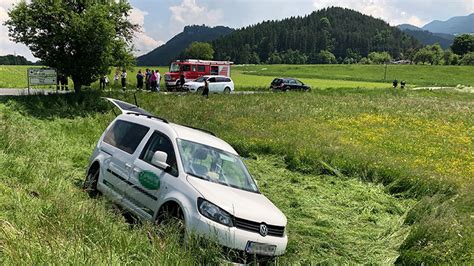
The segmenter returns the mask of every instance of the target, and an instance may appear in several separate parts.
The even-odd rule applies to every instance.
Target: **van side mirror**
[[[166,153],[162,151],[156,151],[153,156],[151,163],[161,169],[166,170],[171,166],[166,163],[166,161],[168,156],[167,153]]]

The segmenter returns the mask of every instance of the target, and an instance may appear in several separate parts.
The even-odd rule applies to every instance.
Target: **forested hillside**
[[[444,49],[449,49],[452,44],[455,37],[454,35],[442,33],[434,33],[424,30],[416,30],[404,29],[402,31],[411,36],[415,38],[423,44],[426,45],[432,45],[438,43]]]
[[[340,60],[349,57],[366,57],[370,52],[379,51],[385,51],[395,58],[399,58],[402,53],[421,46],[419,42],[412,37],[405,34],[396,27],[392,27],[383,20],[374,18],[349,9],[334,7],[316,11],[306,17],[294,17],[278,21],[267,21],[237,30],[226,36],[212,42],[216,53],[215,59],[234,61],[239,64],[267,62],[271,63],[276,55],[291,56],[297,59],[298,63],[304,60],[308,63],[315,63],[321,51],[330,51]]]
[[[223,26],[212,27],[194,25],[192,26],[186,26],[183,32],[174,37],[165,44],[144,55],[137,58],[137,63],[139,66],[162,65],[168,65],[173,60],[178,57],[181,52],[185,49],[193,42],[206,42],[214,40],[230,33],[234,30]]]
[[[0,56],[0,65],[34,65],[35,63],[28,61],[25,57],[18,55],[7,55],[3,56]]]

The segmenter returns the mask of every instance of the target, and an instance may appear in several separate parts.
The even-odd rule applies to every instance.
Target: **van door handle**
[[[136,167],[134,169],[133,167],[133,172],[138,174],[138,173],[142,172],[140,171],[142,170]]]

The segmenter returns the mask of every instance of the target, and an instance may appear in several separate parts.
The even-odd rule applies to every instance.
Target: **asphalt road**
[[[28,95],[28,89],[18,89],[0,88],[0,96],[21,96]],[[73,92],[74,91],[68,90],[70,91],[58,91],[47,89],[30,89],[30,95],[34,95],[41,94],[39,95],[57,94],[57,93],[61,94]],[[231,94],[250,94],[267,93],[270,91],[236,91]],[[188,93],[178,92],[161,92],[159,93],[168,94],[186,94]],[[126,92],[134,92],[134,90],[130,90]]]
[[[28,95],[28,89],[10,89],[0,88],[0,96],[19,96]],[[33,95],[39,94],[43,95],[60,93],[68,93],[72,91],[58,91],[47,89],[30,89],[30,94]]]

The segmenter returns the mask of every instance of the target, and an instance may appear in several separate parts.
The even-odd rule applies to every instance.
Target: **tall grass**
[[[258,159],[246,161],[259,181],[260,186],[290,218],[290,243],[287,256],[280,258],[282,262],[302,262],[306,258],[312,262],[342,263],[347,261],[375,263],[386,262],[419,263],[472,262],[473,227],[472,220],[473,207],[472,184],[473,96],[448,92],[405,91],[348,89],[317,91],[310,93],[265,94],[257,95],[211,95],[209,100],[193,95],[181,96],[140,93],[136,96],[142,107],[170,120],[212,130],[234,146],[245,156],[256,154]],[[0,105],[2,134],[0,138],[2,157],[1,185],[2,197],[2,229],[7,237],[0,240],[3,252],[10,261],[15,262],[10,255],[26,249],[39,253],[50,254],[40,237],[28,244],[27,240],[39,231],[54,233],[51,250],[78,245],[77,252],[72,255],[64,251],[49,256],[62,255],[65,260],[80,261],[79,257],[88,255],[86,244],[68,243],[68,236],[80,229],[75,241],[90,237],[83,230],[92,230],[92,243],[111,243],[105,250],[117,261],[134,263],[155,252],[149,245],[140,246],[147,233],[146,226],[129,228],[125,223],[116,222],[118,216],[103,202],[89,201],[78,189],[91,150],[96,140],[113,115],[107,112],[107,105],[98,102],[98,94],[19,98]],[[188,253],[172,248],[168,252],[179,255],[154,255],[150,257],[164,263],[192,263],[193,249]],[[86,217],[70,221],[89,204],[99,209],[90,214],[99,229],[89,229]],[[107,95],[133,102],[132,94],[114,94]],[[417,200],[415,207],[403,218],[413,199]],[[48,220],[60,219],[56,225],[42,220]],[[115,229],[105,229],[112,222]],[[206,260],[218,257],[213,253]],[[93,262],[105,262],[97,257]],[[381,191],[389,192],[392,196],[384,195]],[[286,168],[298,171],[289,172]]]

